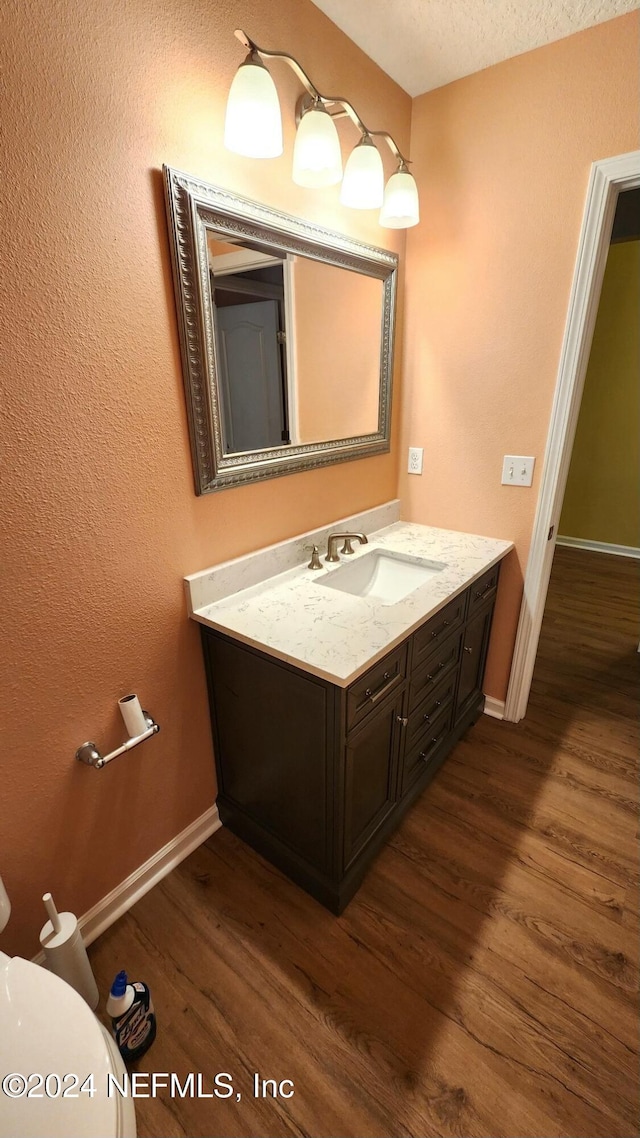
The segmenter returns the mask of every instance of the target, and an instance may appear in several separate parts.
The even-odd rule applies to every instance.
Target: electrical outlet
[[[535,458],[531,456],[520,456],[504,455],[501,481],[503,485],[510,485],[524,487],[530,487],[532,484],[533,472],[535,462]]]
[[[423,470],[423,448],[419,447],[409,447],[408,454],[408,473],[410,474],[421,475]]]

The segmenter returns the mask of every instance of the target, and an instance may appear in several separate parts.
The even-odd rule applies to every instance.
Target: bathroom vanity
[[[224,593],[234,575],[233,562],[187,579],[192,616],[200,622],[209,694],[219,790],[218,805],[222,822],[336,914],[341,912],[359,886],[370,863],[406,811],[432,779],[455,744],[484,710],[482,683],[502,557],[512,548],[511,543],[398,522],[369,533],[369,543],[339,564],[314,571],[300,558],[310,535],[266,551],[266,570],[293,560],[295,566],[196,608],[216,588]],[[388,584],[355,587],[373,591],[353,594],[351,580],[365,577],[373,556],[389,562],[393,601],[387,600]],[[253,580],[260,573],[259,554],[236,562],[235,580]],[[395,581],[417,572],[426,566],[425,583],[408,582],[408,592],[395,600]],[[353,518],[332,528],[353,528]],[[326,531],[310,536],[319,546]],[[362,572],[352,572],[359,560]]]

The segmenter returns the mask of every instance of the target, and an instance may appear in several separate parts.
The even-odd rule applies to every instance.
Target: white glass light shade
[[[383,202],[384,184],[384,174],[381,156],[375,145],[369,137],[365,136],[356,146],[347,160],[339,199],[343,205],[358,209],[368,209],[379,208]]]
[[[230,88],[227,104],[224,137],[224,144],[227,149],[244,156],[256,158],[278,157],[283,151],[282,119],[276,87],[267,69],[250,54],[237,71]]]
[[[294,182],[302,187],[317,188],[338,184],[342,177],[342,160],[339,140],[335,125],[330,115],[322,106],[314,106],[303,115],[298,125],[294,147],[292,177]]]
[[[419,203],[417,187],[413,177],[407,170],[399,170],[389,178],[385,189],[384,198],[379,220],[381,226],[389,228],[409,228],[419,223]]]

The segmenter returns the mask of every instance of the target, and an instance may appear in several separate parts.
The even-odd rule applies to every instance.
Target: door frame
[[[640,187],[640,150],[592,163],[563,341],[544,460],[543,470],[524,584],[524,591],[504,712],[504,719],[518,722],[526,713],[538,646],[559,522],[599,303],[618,195],[625,190]]]
[[[228,274],[239,273],[255,268],[281,265],[283,272],[285,340],[287,416],[290,445],[298,445],[300,440],[296,363],[295,320],[293,267],[297,260],[295,255],[287,254],[284,258],[241,247],[232,253],[212,255],[208,250],[209,266],[210,270],[214,271],[223,271]]]

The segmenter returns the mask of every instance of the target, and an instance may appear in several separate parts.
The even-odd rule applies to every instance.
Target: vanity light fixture
[[[378,208],[383,204],[384,188],[384,174],[382,161],[379,151],[368,134],[363,134],[362,138],[350,154],[346,166],[340,193],[340,200],[343,205],[358,209]]]
[[[407,228],[419,222],[418,188],[409,170],[409,162],[388,132],[369,130],[350,102],[343,98],[325,96],[320,93],[295,58],[284,52],[269,51],[258,46],[241,29],[233,33],[250,52],[233,79],[228,98],[224,142],[228,149],[248,157],[276,157],[282,153],[282,129],[277,91],[262,59],[281,59],[291,67],[305,89],[296,106],[297,133],[294,148],[292,177],[296,184],[310,188],[321,188],[339,183],[342,177],[342,164],[339,141],[334,120],[348,116],[362,135],[346,164],[340,195],[341,204],[358,209],[382,208],[379,219],[382,226],[390,228]],[[398,163],[385,188],[382,160],[375,138],[384,139]]]
[[[398,169],[389,179],[386,186],[380,217],[380,224],[387,228],[409,228],[419,223],[419,201],[415,180],[406,168],[406,164],[401,160]]]
[[[334,121],[319,97],[302,115],[298,126],[294,145],[292,177],[296,184],[310,188],[319,188],[339,183],[342,178],[342,158],[339,140]]]
[[[277,91],[273,80],[257,51],[252,48],[236,73],[229,92],[226,111],[224,138],[224,144],[227,149],[244,156],[256,158],[268,158],[280,156],[283,151],[282,120]]]

